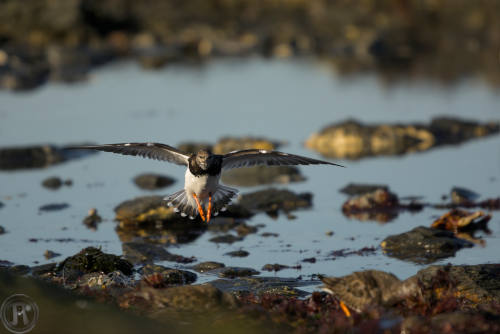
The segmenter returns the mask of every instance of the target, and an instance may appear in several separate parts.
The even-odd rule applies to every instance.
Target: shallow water
[[[116,64],[95,72],[88,82],[71,85],[50,84],[30,93],[0,92],[0,141],[2,146],[48,143],[59,144],[88,141],[99,143],[154,141],[175,145],[187,141],[215,141],[225,135],[252,135],[287,141],[284,151],[315,157],[320,157],[302,146],[310,134],[330,123],[352,118],[367,122],[428,122],[432,117],[447,115],[485,121],[500,119],[500,95],[478,80],[470,79],[448,88],[429,82],[403,82],[387,87],[373,75],[339,78],[325,65],[307,61],[274,61],[251,59],[216,61],[202,67],[173,66],[157,71],[145,71],[131,63]],[[346,197],[337,191],[349,182],[387,183],[398,196],[424,196],[424,201],[436,202],[454,186],[467,187],[480,193],[484,198],[500,196],[500,135],[487,138],[407,156],[363,159],[359,161],[342,161],[348,168],[344,169],[321,166],[300,168],[308,180],[285,187],[297,192],[308,191],[314,194],[312,209],[293,212],[297,219],[289,220],[283,215],[274,220],[263,214],[255,215],[248,224],[266,224],[259,232],[231,245],[217,244],[208,241],[214,234],[206,232],[193,242],[169,250],[174,253],[196,257],[199,262],[209,260],[223,262],[227,265],[248,266],[259,270],[265,263],[302,264],[302,270],[283,270],[275,275],[284,277],[308,276],[315,273],[340,276],[358,270],[374,268],[392,272],[402,279],[412,275],[422,266],[386,257],[379,248],[375,255],[331,259],[330,252],[345,248],[355,250],[368,246],[377,246],[385,236],[407,231],[419,225],[429,226],[443,210],[425,209],[417,214],[403,213],[391,223],[362,222],[344,217],[340,208]],[[43,253],[47,248],[61,254],[58,261],[88,246],[102,246],[104,251],[121,255],[121,244],[116,233],[113,208],[122,201],[141,195],[171,193],[181,188],[184,170],[178,166],[138,158],[102,153],[45,169],[0,172],[0,199],[5,205],[0,211],[0,223],[7,231],[0,239],[1,259],[20,264],[46,263]],[[497,210],[489,224],[492,234],[483,236],[487,246],[460,250],[456,256],[435,263],[474,264],[498,261],[500,242],[500,215]],[[147,192],[137,188],[130,179],[142,172],[165,173],[177,179],[177,183],[163,191]],[[40,187],[41,180],[53,175],[73,179],[73,186],[51,191]],[[93,206],[105,220],[96,231],[88,230],[81,220]],[[40,213],[38,209],[42,204],[69,202],[70,207],[61,211]],[[247,258],[231,258],[222,254],[242,248],[250,252]],[[264,232],[275,232],[280,236],[264,238],[258,235]],[[317,257],[317,263],[301,263],[302,258]],[[242,193],[264,187],[239,188]],[[59,242],[58,238],[73,238],[72,242]],[[30,243],[30,238],[49,239]],[[203,275],[198,282],[213,278]],[[334,236],[326,236],[326,231],[334,231]]]

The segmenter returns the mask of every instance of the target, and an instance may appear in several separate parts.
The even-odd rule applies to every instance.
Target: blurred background
[[[364,269],[383,269],[404,280],[429,263],[475,264],[498,261],[500,225],[498,210],[500,167],[500,1],[452,0],[333,1],[321,0],[167,0],[6,0],[0,1],[0,252],[3,266],[56,263],[88,246],[101,247],[104,252],[126,256],[124,244],[131,242],[159,245],[198,262],[217,261],[229,266],[248,267],[261,271],[260,276],[276,275],[315,281],[304,291],[318,290],[317,274],[340,276]],[[162,196],[181,189],[185,170],[174,165],[105,153],[89,155],[66,150],[71,144],[145,141],[164,143],[190,151],[208,146],[218,153],[249,147],[277,149],[343,164],[348,168],[308,167],[273,170],[255,169],[229,175],[222,181],[246,194],[276,189],[311,199],[305,204],[294,197],[292,208],[263,209],[253,216],[230,226],[223,218],[211,228],[188,225],[172,229],[168,220],[132,227],[116,221],[118,204],[140,196]],[[488,228],[466,238],[473,244],[455,253],[417,256],[387,252],[379,244],[387,238],[431,223],[464,200],[472,211],[481,209],[491,218]],[[390,210],[377,208],[377,199],[357,198],[379,188],[397,206]],[[288,266],[278,273],[270,273],[260,268],[276,263]],[[158,264],[187,270],[189,266],[166,260],[153,261]],[[198,274],[197,284],[212,281],[215,275]],[[352,183],[371,186],[360,189],[344,188]],[[233,256],[227,253],[244,250],[248,255]],[[238,231],[237,226],[251,227],[249,233]],[[366,211],[359,207],[364,200],[370,203]]]

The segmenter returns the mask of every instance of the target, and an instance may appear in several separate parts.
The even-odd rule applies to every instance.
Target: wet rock
[[[238,236],[242,237],[246,236],[250,234],[254,234],[258,232],[258,227],[256,226],[249,225],[243,222],[236,226],[235,231],[237,232]]]
[[[67,258],[58,265],[57,270],[66,279],[73,280],[81,276],[86,273],[101,272],[105,274],[118,270],[127,275],[131,275],[133,271],[133,266],[130,262],[115,255],[104,253],[100,249],[93,247],[87,247],[75,255]]]
[[[197,279],[197,275],[188,271],[184,270],[174,269],[158,265],[153,265],[149,264],[140,269],[140,271],[143,276],[142,281],[150,286],[158,288],[163,287],[170,285],[180,285],[193,283]]]
[[[243,237],[236,236],[229,234],[224,234],[226,235],[222,235],[214,237],[208,240],[211,242],[218,243],[226,243],[231,244],[238,241],[242,241],[243,239]]]
[[[289,266],[285,265],[277,264],[278,263],[274,264],[267,264],[262,267],[261,270],[268,271],[272,271],[276,272],[281,270],[290,268]]]
[[[329,236],[333,236],[334,234],[334,232],[332,231],[329,231],[325,232],[325,235]]]
[[[492,333],[500,331],[499,319],[491,316],[492,315],[477,313],[470,312],[458,312],[442,313],[431,317],[411,316],[404,318],[400,326],[401,332],[408,333],[443,333],[451,331],[453,332],[470,333]]]
[[[213,153],[218,154],[225,154],[237,150],[253,149],[272,150],[280,146],[280,143],[268,140],[268,139],[252,137],[246,137],[238,138],[226,137],[221,139],[213,146]]]
[[[253,167],[229,170],[223,174],[221,180],[226,184],[236,186],[255,186],[265,184],[274,184],[272,183],[287,184],[293,182],[305,181],[305,177],[301,175],[300,171],[297,167],[291,166],[275,166],[271,168],[267,166],[256,166]]]
[[[318,281],[302,281],[297,279],[291,278],[267,277],[243,277],[241,278],[236,278],[231,280],[223,279],[218,279],[208,283],[225,292],[228,292],[237,295],[244,295],[253,294],[257,295],[270,294],[275,294],[285,296],[302,297],[308,295],[309,293],[296,288],[299,287],[318,284]]]
[[[257,275],[260,273],[252,268],[240,267],[224,267],[222,268],[216,269],[212,271],[209,272],[215,274],[216,274],[220,277],[224,278],[228,278],[243,277]]]
[[[3,202],[0,202],[0,209],[4,207],[4,206]]]
[[[468,189],[459,187],[453,187],[450,193],[453,205],[454,204],[460,204],[468,202],[473,202],[477,200],[480,196],[480,195]]]
[[[412,230],[404,233],[387,237],[381,243],[382,248],[387,255],[401,259],[418,263],[431,263],[441,259],[454,256],[459,249],[466,247],[473,247],[472,243],[456,237],[453,233],[420,226]]]
[[[181,60],[182,55],[178,49],[172,47],[156,46],[147,48],[143,48],[135,51],[135,56],[142,67],[146,69],[158,69],[163,67],[171,63],[177,62]]]
[[[280,235],[277,233],[269,232],[265,232],[261,234],[260,235],[260,236],[265,237],[277,237]]]
[[[369,184],[350,183],[341,189],[340,188],[340,192],[350,196],[354,196],[363,195],[368,193],[372,193],[380,189],[381,190],[389,191],[389,187],[387,185]]]
[[[0,226],[0,235],[7,233],[6,232],[5,228],[2,226]]]
[[[236,219],[244,219],[252,217],[255,214],[247,208],[238,203],[231,203],[226,207],[226,211],[219,212],[219,216],[217,217],[230,217]],[[212,219],[211,222],[209,223],[212,223]]]
[[[8,268],[8,271],[13,274],[18,275],[25,275],[29,273],[30,271],[30,267],[26,265],[13,265]]]
[[[432,120],[430,124],[397,124],[367,125],[351,120],[331,125],[310,136],[306,142],[307,147],[317,151],[325,157],[355,159],[372,156],[389,155],[398,155],[420,151],[424,151],[434,147],[444,145],[457,144],[473,138],[478,138],[500,132],[500,125],[494,122],[482,124],[475,122],[449,118],[437,118]]]
[[[142,174],[135,177],[133,181],[140,188],[144,190],[155,190],[164,188],[169,186],[173,184],[175,180],[167,176],[151,173],[146,174]]]
[[[276,214],[280,211],[287,213],[294,210],[305,208],[310,208],[312,205],[312,193],[303,193],[297,194],[287,190],[281,190],[273,188],[244,194],[239,197],[239,204],[250,211],[261,212],[265,212],[271,214]]]
[[[333,251],[328,255],[333,256],[333,260],[339,257],[344,257],[354,255],[363,256],[372,255],[376,254],[377,248],[373,247],[363,247],[363,248],[356,250],[351,250],[347,248]]]
[[[93,208],[89,210],[88,215],[84,218],[83,223],[85,225],[89,228],[96,231],[98,223],[102,222],[102,217],[97,213],[97,209]]]
[[[368,271],[356,272],[349,275],[341,277],[323,277],[322,280],[325,285],[323,289],[329,293],[335,295],[338,299],[343,301],[351,308],[359,312],[371,305],[386,305],[395,301],[400,300],[406,296],[404,289],[399,288],[401,283],[399,279],[392,274],[376,270],[366,270]]]
[[[57,177],[50,177],[42,181],[42,186],[49,189],[53,190],[57,190],[58,189],[63,185],[63,181],[61,178]]]
[[[2,50],[2,60],[0,63],[0,88],[18,91],[21,91],[34,88],[35,87],[46,82],[49,72],[49,67],[43,53],[38,50],[29,48],[13,47],[8,47]]]
[[[78,278],[76,285],[80,290],[87,291],[88,289],[93,290],[101,291],[105,290],[116,298],[116,297],[121,295],[127,291],[132,290],[134,283],[130,276],[126,275],[120,271],[113,271],[109,273],[96,272],[88,273]]]
[[[135,264],[140,263],[151,263],[154,261],[168,261],[180,263],[190,263],[196,260],[194,257],[185,257],[181,255],[173,254],[165,250],[163,246],[152,244],[143,243],[135,242],[128,242],[122,244],[122,248],[124,256],[126,259]]]
[[[48,259],[52,259],[52,258],[60,256],[62,254],[54,252],[50,250],[46,250],[44,253],[44,257],[48,260]]]
[[[375,220],[382,223],[390,221],[397,217],[400,210],[404,210],[417,211],[422,209],[423,205],[418,203],[412,202],[405,204],[400,203],[397,195],[384,188],[379,188],[372,192],[365,193],[361,195],[351,198],[342,205],[342,211],[345,216],[363,221],[371,220]]]
[[[70,205],[66,203],[51,203],[53,204],[49,204],[43,205],[39,207],[39,211],[43,211],[47,212],[54,211],[58,211],[63,210],[69,208]]]
[[[196,315],[205,314],[209,311],[216,311],[222,309],[226,310],[237,305],[236,299],[230,294],[223,292],[211,285],[207,284],[201,285],[190,285],[176,286],[165,289],[157,289],[150,287],[144,287],[126,294],[119,299],[119,303],[122,308],[142,308],[149,311],[154,311],[154,317],[159,319],[172,316],[181,313],[189,314],[190,319]]]
[[[174,223],[170,222],[166,223],[162,222],[159,224],[149,224],[129,225],[121,224],[116,228],[116,232],[122,242],[142,241],[146,243],[150,243],[168,245],[177,245],[191,242],[195,240],[206,231],[207,224],[200,221],[200,223],[185,222],[178,222]]]
[[[55,275],[55,274],[57,267],[57,263],[53,262],[55,263],[49,263],[41,265],[31,267],[31,274],[34,276],[39,277],[43,277],[49,275]]]
[[[250,253],[246,251],[242,250],[238,250],[234,251],[228,252],[223,255],[226,255],[232,257],[247,257]]]
[[[65,146],[60,147],[53,145],[43,145],[41,146],[9,147],[5,148],[0,148],[0,170],[11,170],[37,168],[41,168],[46,167],[72,159],[83,157],[95,152],[79,152],[70,150]]]
[[[457,233],[459,229],[462,230],[466,229],[470,230],[479,229],[477,228],[485,229],[489,220],[491,219],[491,215],[486,215],[483,211],[469,212],[459,209],[453,209],[442,216],[433,222],[431,226],[433,228],[438,228],[450,231]]]
[[[306,258],[302,260],[302,262],[315,263],[317,262],[315,261],[317,261],[315,257],[310,257],[312,258]]]
[[[223,263],[211,261],[206,261],[208,262],[203,262],[196,265],[192,267],[192,269],[198,272],[202,273],[214,270],[215,269],[222,268],[226,266]]]

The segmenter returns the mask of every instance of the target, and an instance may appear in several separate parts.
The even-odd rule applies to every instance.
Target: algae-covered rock
[[[260,273],[252,268],[240,267],[224,267],[214,270],[210,272],[216,274],[220,277],[227,278],[243,277],[257,275]]]
[[[154,224],[172,220],[178,221],[179,220],[189,220],[183,218],[174,212],[173,208],[167,207],[162,196],[144,196],[121,202],[114,210],[116,214],[115,218],[119,221],[121,225],[142,224]]]
[[[154,261],[168,261],[180,263],[190,263],[196,260],[194,257],[185,257],[181,255],[173,254],[167,251],[163,246],[159,245],[145,243],[135,242],[128,242],[122,244],[122,246],[124,257],[133,263],[151,263]]]
[[[157,265],[148,264],[139,270],[143,277],[143,281],[152,286],[163,287],[169,285],[173,285],[188,284],[192,283],[197,280],[197,275],[189,271],[169,268],[163,266]]]
[[[397,216],[397,211],[400,207],[397,195],[383,188],[379,188],[372,192],[365,193],[361,195],[351,198],[342,205],[342,210],[343,214],[350,218],[355,218],[359,220],[376,220],[380,222],[386,222],[391,220]]]
[[[268,277],[241,277],[229,280],[225,279],[218,279],[208,283],[225,292],[229,292],[236,295],[255,294],[255,295],[270,294],[275,294],[284,296],[301,297],[308,295],[309,293],[296,288],[298,287],[314,285],[318,284],[318,281],[303,281],[298,279],[292,278]]]
[[[77,254],[67,258],[58,265],[57,271],[69,278],[75,278],[82,275],[82,274],[96,272],[102,272],[106,274],[118,270],[127,275],[131,275],[133,271],[133,265],[128,261],[118,256],[102,252],[102,250],[94,247],[88,247],[83,249]]]
[[[191,268],[194,270],[201,273],[207,272],[216,269],[225,267],[226,266],[222,263],[213,261],[207,261],[195,265]]]
[[[458,238],[451,232],[419,226],[412,230],[401,234],[389,236],[382,241],[381,245],[385,253],[390,256],[409,261],[419,263],[431,263],[441,259],[454,256],[459,249],[474,246],[471,242]]]
[[[241,195],[239,199],[239,204],[250,211],[259,212],[276,213],[280,211],[287,213],[294,210],[305,208],[310,208],[312,205],[312,193],[303,193],[297,194],[287,190],[283,190],[272,188],[267,189]]]
[[[172,185],[175,181],[173,178],[163,175],[151,173],[144,173],[146,174],[141,174],[137,176],[133,179],[134,183],[140,188],[144,190],[156,190],[164,188]]]
[[[268,271],[275,271],[273,272],[282,271],[280,270],[291,268],[287,265],[284,265],[276,263],[274,264],[265,264],[261,269],[261,270]]]
[[[242,250],[238,250],[234,251],[228,252],[223,255],[226,255],[232,257],[247,257],[250,253],[248,251]]]
[[[224,243],[231,244],[238,241],[242,241],[243,239],[243,237],[237,236],[235,236],[231,234],[225,234],[219,236],[213,237],[210,239],[209,240],[210,242],[219,243]]]

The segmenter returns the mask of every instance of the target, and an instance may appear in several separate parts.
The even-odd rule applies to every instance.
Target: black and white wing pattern
[[[90,149],[121,154],[125,155],[138,156],[157,160],[166,161],[180,165],[188,166],[189,155],[175,148],[165,144],[157,143],[120,143],[116,144],[93,145],[70,147],[73,149]]]
[[[248,150],[234,151],[227,154],[223,155],[222,165],[222,169],[226,170],[235,168],[248,167],[259,165],[277,166],[280,165],[311,165],[324,164],[333,165],[341,167],[345,167],[341,165],[329,162],[291,154],[275,151],[270,151],[254,149],[250,149]]]

